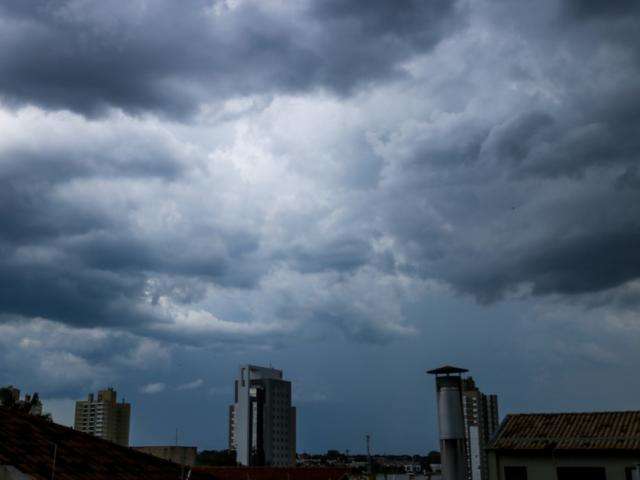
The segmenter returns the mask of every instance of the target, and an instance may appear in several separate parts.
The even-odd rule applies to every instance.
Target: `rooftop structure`
[[[457,375],[467,373],[468,369],[461,368],[448,365],[446,365],[435,369],[429,370],[426,373],[438,376],[439,375]]]
[[[640,452],[640,411],[625,411],[621,412],[559,413],[525,414],[513,414],[507,415],[495,438],[489,445],[490,449],[501,450],[619,450]]]
[[[559,480],[587,479],[596,480],[640,478],[640,411],[620,412],[554,413],[507,415],[488,447],[490,480],[541,480],[551,478]]]
[[[465,456],[466,447],[465,438],[465,431],[462,402],[462,383],[461,374],[466,373],[466,369],[447,365],[426,372],[436,376],[436,389],[442,470],[444,480],[465,480],[467,471]]]

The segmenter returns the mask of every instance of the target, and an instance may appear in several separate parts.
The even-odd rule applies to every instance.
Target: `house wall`
[[[0,465],[0,480],[33,480],[33,477],[22,473],[14,467],[5,465]]]
[[[527,466],[527,480],[553,480],[557,478],[556,467],[563,467],[580,466],[605,467],[607,480],[626,480],[625,472],[626,468],[635,466],[640,460],[640,455],[634,453],[585,451],[586,452],[562,453],[545,451],[528,453],[504,452],[489,451],[489,458],[490,480],[505,480],[504,471],[504,466]]]

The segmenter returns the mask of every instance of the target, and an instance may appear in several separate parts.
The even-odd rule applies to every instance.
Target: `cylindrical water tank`
[[[438,397],[437,401],[438,407],[438,414],[440,437],[443,440],[464,438],[464,427],[462,411],[461,395],[460,388],[455,385],[441,385],[437,392]]]

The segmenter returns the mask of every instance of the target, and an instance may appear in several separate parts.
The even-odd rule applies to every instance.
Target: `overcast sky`
[[[371,432],[374,452],[423,453],[437,445],[433,381],[423,371],[448,362],[469,368],[482,390],[498,393],[502,412],[640,408],[640,349],[640,2],[634,0],[589,1],[425,0],[64,0],[5,0],[0,7],[0,382],[39,392],[57,421],[72,422],[74,399],[111,384],[132,403],[132,444],[172,443],[178,427],[182,444],[225,449],[232,382],[240,363],[273,364],[294,382],[299,451],[364,450],[364,435]]]

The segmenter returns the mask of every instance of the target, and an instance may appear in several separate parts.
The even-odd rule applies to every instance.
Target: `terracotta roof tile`
[[[220,480],[341,480],[349,475],[349,469],[343,468],[331,468],[327,467],[309,468],[281,468],[259,467],[195,467],[193,472],[199,472],[208,473]]]
[[[640,451],[640,411],[617,412],[566,413],[550,414],[522,414],[508,415],[505,419],[488,448],[504,450],[535,450],[544,449],[567,450],[615,450]]]
[[[55,476],[56,480],[173,480],[180,479],[182,470],[181,466],[126,447],[121,446],[75,430],[49,422],[42,418],[17,412],[0,406],[0,465],[10,465],[37,480],[47,480],[51,478],[53,459],[54,445],[57,445]],[[204,472],[194,472],[191,476],[191,480],[215,480],[213,476]]]

